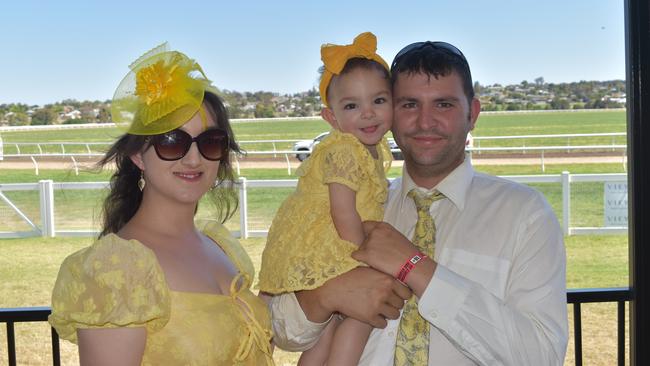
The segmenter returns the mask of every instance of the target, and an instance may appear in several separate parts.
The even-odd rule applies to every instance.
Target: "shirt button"
[[[432,318],[435,318],[433,319],[437,318],[437,312],[433,311],[434,312],[430,312],[432,313],[430,314]]]
[[[390,337],[391,337],[395,336],[395,332],[393,331],[391,331],[388,333]]]

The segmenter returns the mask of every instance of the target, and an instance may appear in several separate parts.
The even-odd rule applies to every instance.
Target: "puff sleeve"
[[[52,312],[48,320],[63,339],[77,343],[77,328],[146,327],[148,332],[155,332],[163,328],[169,319],[171,302],[169,290],[166,284],[164,274],[151,250],[138,242],[124,240],[113,234],[101,238],[92,245],[67,257],[61,266],[52,295]]]
[[[323,184],[337,183],[344,185],[354,191],[358,191],[362,180],[367,179],[367,175],[361,165],[362,153],[357,145],[353,143],[344,143],[342,140],[342,143],[333,144],[323,151]]]

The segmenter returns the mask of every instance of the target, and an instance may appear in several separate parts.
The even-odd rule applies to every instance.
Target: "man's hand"
[[[395,276],[400,270],[404,263],[419,251],[411,242],[392,226],[384,222],[366,221],[363,226],[366,238],[358,250],[352,253],[352,257],[357,260],[365,263],[375,269],[383,272],[391,276]],[[428,257],[421,260],[411,271],[405,280],[407,285],[413,292],[416,296],[420,297],[426,289],[437,267],[437,263],[431,258]]]
[[[296,296],[308,319],[317,322],[325,321],[333,312],[338,312],[366,323],[378,328],[384,328],[387,324],[386,319],[397,319],[406,299],[411,297],[411,291],[392,277],[370,268],[359,267],[329,280],[322,286],[316,289],[297,292]]]
[[[398,273],[402,265],[410,258],[419,251],[412,243],[390,224],[384,222],[370,221],[363,222],[363,227],[366,237],[365,241],[361,244],[358,250],[352,253],[353,258],[389,275],[394,276]]]

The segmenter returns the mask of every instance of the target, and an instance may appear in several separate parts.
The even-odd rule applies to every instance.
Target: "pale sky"
[[[69,98],[80,100],[104,100],[112,98],[114,90],[128,70],[128,65],[146,51],[165,41],[201,64],[207,75],[218,88],[241,91],[268,91],[286,93],[305,91],[317,85],[321,43],[350,43],[357,34],[369,30],[378,36],[378,53],[390,63],[396,52],[409,43],[426,40],[450,42],[462,50],[468,58],[474,79],[482,84],[511,84],[540,77],[554,83],[587,80],[625,79],[623,0],[510,0],[413,0],[406,2],[332,0],[328,1],[180,1],[4,0],[0,5],[0,103],[47,104]]]

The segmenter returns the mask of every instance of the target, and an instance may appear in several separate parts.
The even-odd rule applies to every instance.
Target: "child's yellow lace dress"
[[[317,288],[329,279],[361,265],[350,257],[351,252],[357,249],[356,245],[340,238],[331,218],[328,184],[333,183],[343,184],[356,192],[356,208],[362,220],[383,221],[383,206],[387,197],[387,182],[385,174],[390,165],[391,159],[390,151],[385,138],[378,146],[378,159],[374,159],[364,145],[353,135],[334,130],[317,145],[312,154],[296,171],[299,178],[297,189],[283,202],[272,223],[263,255],[260,273],[260,290],[274,294]]]
[[[203,232],[215,241],[224,251],[241,272],[232,282],[229,295],[173,291],[168,288],[164,274],[153,251],[135,240],[124,240],[113,234],[102,237],[91,246],[69,256],[62,264],[52,296],[52,311],[49,321],[62,338],[77,343],[77,328],[146,327],[147,337],[142,365],[260,365],[273,364],[270,347],[271,333],[270,316],[265,303],[250,291],[250,281],[254,275],[254,267],[249,257],[236,239],[220,224],[209,224]]]

